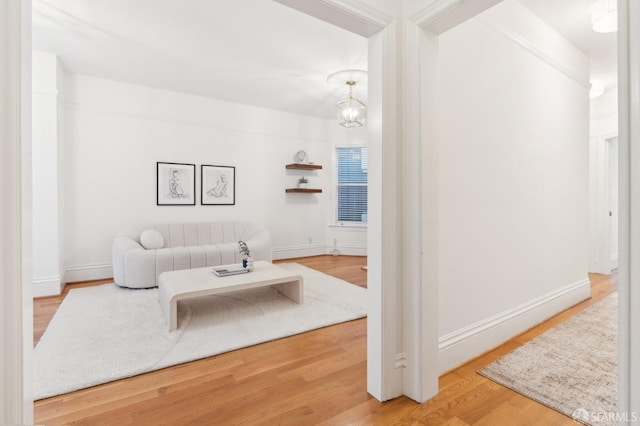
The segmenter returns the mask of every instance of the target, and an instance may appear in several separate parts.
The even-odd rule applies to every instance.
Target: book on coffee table
[[[240,274],[250,272],[247,268],[242,267],[242,265],[228,265],[226,266],[213,268],[213,273],[218,276],[221,277],[232,275]]]

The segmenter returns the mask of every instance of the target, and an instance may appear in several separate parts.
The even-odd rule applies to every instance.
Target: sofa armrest
[[[127,286],[125,262],[126,253],[131,250],[139,250],[143,251],[145,250],[138,242],[131,238],[123,236],[119,236],[114,239],[112,247],[112,256],[113,276],[115,283],[121,286]]]

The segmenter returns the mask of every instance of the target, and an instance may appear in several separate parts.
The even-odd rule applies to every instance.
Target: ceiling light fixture
[[[367,106],[362,102],[353,96],[353,86],[357,83],[351,79],[345,82],[349,87],[349,95],[347,99],[336,103],[336,111],[339,124],[347,128],[363,126],[366,121]]]
[[[336,103],[336,114],[340,125],[347,128],[364,126],[367,118],[367,106],[353,95],[353,89],[356,84],[366,78],[366,71],[358,70],[346,70],[331,74],[327,79],[328,82],[332,82],[341,81],[345,83],[349,86],[349,95],[347,99],[340,101]]]
[[[592,27],[593,31],[601,33],[608,33],[617,31],[617,0],[598,0],[592,7],[591,11],[592,19]]]

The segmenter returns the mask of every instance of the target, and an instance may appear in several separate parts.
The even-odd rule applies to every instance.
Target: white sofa
[[[245,241],[254,260],[263,260],[272,261],[272,250],[270,231],[259,225],[248,222],[209,222],[207,223],[185,223],[152,225],[143,228],[124,231],[117,235],[113,243],[112,259],[114,280],[119,286],[133,288],[148,288],[157,286],[159,276],[162,272],[176,270],[236,263],[240,263],[242,259],[237,241]],[[141,235],[146,246],[159,248],[145,248],[141,242]],[[148,243],[150,235],[154,237],[153,244]]]

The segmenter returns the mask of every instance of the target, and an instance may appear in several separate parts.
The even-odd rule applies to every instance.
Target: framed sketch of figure
[[[235,205],[235,167],[229,166],[201,165],[201,205]]]
[[[157,162],[157,205],[195,205],[195,164]]]

